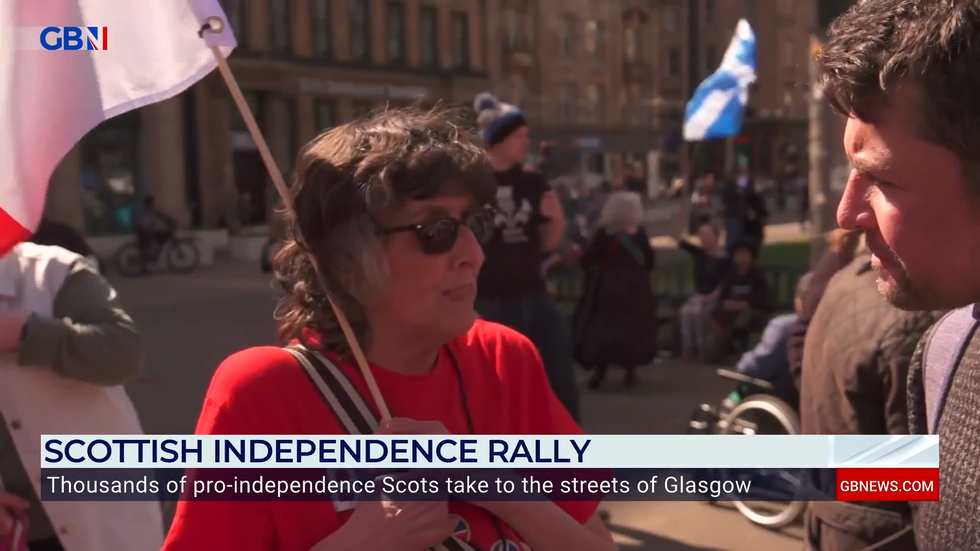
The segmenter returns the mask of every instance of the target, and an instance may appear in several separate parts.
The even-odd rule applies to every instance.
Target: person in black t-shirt
[[[484,247],[485,260],[478,278],[477,310],[484,319],[506,325],[520,332],[532,340],[542,357],[552,389],[574,418],[578,420],[578,389],[574,378],[571,336],[567,321],[548,292],[542,269],[542,260],[559,245],[565,230],[564,216],[559,198],[541,173],[523,166],[530,145],[526,120],[518,108],[498,102],[491,94],[482,94],[476,98],[474,106],[484,142],[498,182],[494,236]]]
[[[769,285],[764,275],[756,266],[757,251],[752,241],[739,241],[732,246],[732,260],[733,268],[721,282],[714,293],[715,305],[709,317],[709,326],[718,338],[718,343],[722,348],[721,353],[733,344],[739,344],[741,353],[747,348],[750,331],[761,330],[767,321],[770,307],[769,300]]]

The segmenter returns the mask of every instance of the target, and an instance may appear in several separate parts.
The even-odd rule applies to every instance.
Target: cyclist
[[[174,219],[157,209],[153,195],[148,195],[144,198],[142,207],[137,214],[134,226],[141,257],[141,267],[145,272],[147,263],[155,260],[159,255],[164,245],[175,237],[176,223]]]

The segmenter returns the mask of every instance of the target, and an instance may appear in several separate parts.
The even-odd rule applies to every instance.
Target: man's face
[[[962,165],[951,151],[918,138],[915,125],[919,119],[915,89],[899,86],[888,104],[881,107],[873,124],[852,118],[848,120],[844,137],[844,147],[852,168],[837,214],[841,228],[864,230],[878,277],[879,292],[893,305],[907,310],[936,310],[958,307],[980,300],[980,202],[977,188],[964,177]]]
[[[530,144],[528,127],[524,126],[514,131],[506,138],[493,147],[492,152],[500,158],[508,162],[515,163],[521,163],[527,156]]]
[[[752,267],[754,260],[753,256],[747,249],[740,247],[733,250],[733,261],[737,269],[741,273],[745,273]]]

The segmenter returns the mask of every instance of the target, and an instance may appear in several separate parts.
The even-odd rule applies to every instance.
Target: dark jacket
[[[642,229],[632,236],[608,234],[605,230],[599,230],[588,245],[581,263],[587,274],[585,291],[576,306],[573,322],[576,361],[584,367],[611,365],[630,368],[647,364],[655,357],[657,350],[657,312],[650,276],[656,259],[646,234]]]
[[[695,245],[685,239],[681,239],[677,241],[679,248],[690,255],[693,263],[693,270],[695,293],[701,295],[708,295],[715,291],[719,284],[728,274],[732,268],[730,259],[726,256],[716,256],[708,254],[702,247]]]
[[[800,407],[801,426],[803,434],[908,434],[906,383],[909,364],[917,343],[928,327],[938,319],[937,313],[907,312],[893,307],[879,294],[869,256],[862,255],[840,271],[831,279],[811,321],[804,347]],[[862,550],[900,532],[909,525],[911,514],[909,504],[902,502],[876,502],[844,503],[812,501],[807,513],[807,532],[813,546],[821,551]],[[816,491],[833,496],[835,482],[829,478],[813,480]],[[911,532],[887,548],[895,550],[916,550]]]
[[[800,379],[803,360],[803,349],[810,321],[822,299],[829,282],[837,272],[853,261],[854,255],[848,252],[842,253],[828,249],[819,260],[813,270],[812,280],[806,293],[802,298],[802,308],[791,334],[788,352],[791,373],[798,390],[801,383]]]

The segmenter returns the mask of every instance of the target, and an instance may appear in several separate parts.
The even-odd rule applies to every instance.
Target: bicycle
[[[178,274],[188,274],[193,272],[199,267],[200,259],[200,252],[193,239],[183,238],[175,236],[161,244],[157,245],[157,250],[145,264],[145,270],[142,261],[142,253],[137,241],[133,240],[122,245],[115,254],[114,263],[116,270],[125,277],[133,277],[166,271]]]

